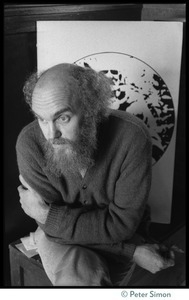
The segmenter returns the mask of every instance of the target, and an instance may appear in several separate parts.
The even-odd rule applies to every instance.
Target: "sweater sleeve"
[[[86,245],[87,244],[106,244],[119,243],[122,241],[127,241],[132,238],[140,222],[148,199],[151,181],[151,141],[148,135],[142,134],[140,130],[140,134],[134,136],[129,149],[125,155],[120,172],[120,176],[116,183],[114,200],[104,207],[93,208],[85,206],[86,207],[73,208],[67,205],[63,206],[59,206],[54,204],[50,204],[50,210],[46,222],[43,227],[43,230],[49,235],[58,238],[63,243]]]

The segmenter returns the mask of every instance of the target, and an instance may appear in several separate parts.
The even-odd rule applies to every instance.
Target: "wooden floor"
[[[150,286],[159,287],[167,287],[186,286],[185,276],[186,262],[186,252],[183,254],[179,253],[175,253],[175,266],[169,268],[161,271],[155,274],[151,274],[151,273],[139,267],[136,267],[135,271],[129,283],[129,286],[135,286],[152,287]],[[185,251],[186,232],[185,227],[183,227],[171,236],[164,242],[167,242],[173,244]]]

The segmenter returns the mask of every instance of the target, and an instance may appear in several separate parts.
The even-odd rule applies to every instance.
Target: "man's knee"
[[[71,275],[69,273],[67,274],[64,273],[64,271],[60,271],[56,273],[52,274],[51,279],[52,284],[55,286],[80,286],[84,287],[85,286],[112,286],[111,280],[107,274],[103,272],[98,272],[93,276],[91,277],[87,269],[86,272],[86,276],[80,276],[80,274],[77,274],[75,273]]]
[[[83,247],[77,246],[68,246],[63,256],[61,261],[59,263],[58,268],[56,268],[57,272],[54,272],[53,277],[53,285],[58,286],[111,286],[111,281],[109,275],[109,271],[104,261],[94,252]]]
[[[109,271],[107,266],[103,259],[91,250],[87,249],[83,247],[70,245],[61,245],[54,242],[48,240],[45,235],[41,235],[41,237],[37,244],[38,246],[38,251],[42,261],[45,270],[49,278],[54,286],[111,286],[111,281],[109,275]]]

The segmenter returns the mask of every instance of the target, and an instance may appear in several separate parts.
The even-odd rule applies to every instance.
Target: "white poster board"
[[[37,24],[37,48],[38,72],[43,71],[54,65],[65,62],[81,65],[88,65],[97,70],[103,70],[110,77],[114,80],[114,93],[115,97],[112,100],[112,108],[126,110],[141,118],[149,128],[152,137],[153,149],[153,163],[152,186],[149,199],[152,211],[152,221],[160,223],[170,223],[171,219],[171,213],[174,167],[179,89],[181,58],[183,24],[180,22],[143,22],[139,21],[135,22],[128,21],[39,21]]]

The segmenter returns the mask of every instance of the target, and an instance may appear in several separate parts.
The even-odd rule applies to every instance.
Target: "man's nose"
[[[61,136],[61,132],[60,131],[54,123],[53,122],[49,124],[48,129],[48,139],[52,139],[52,140],[56,138],[59,138]]]

